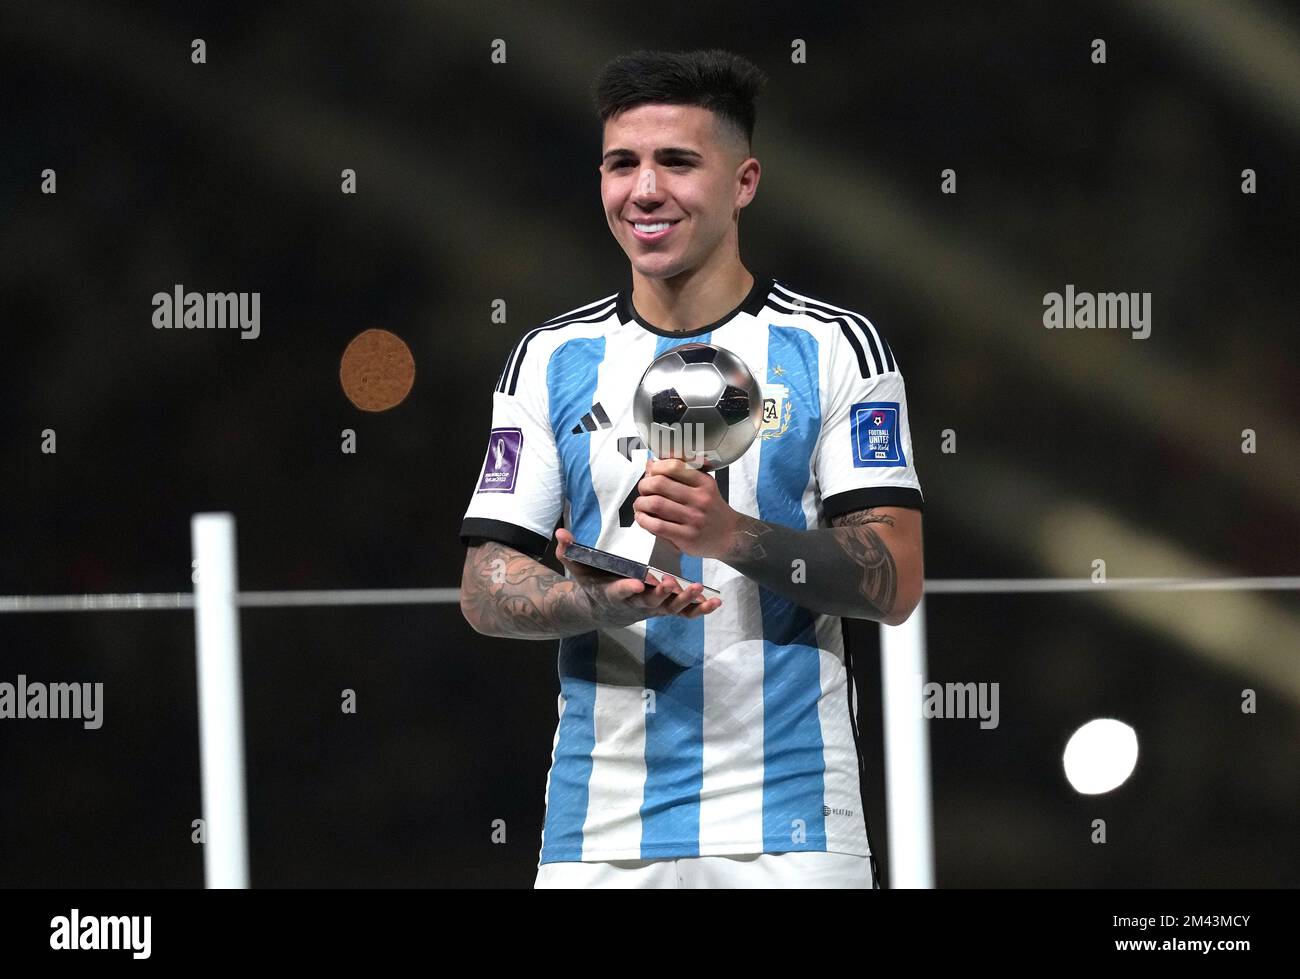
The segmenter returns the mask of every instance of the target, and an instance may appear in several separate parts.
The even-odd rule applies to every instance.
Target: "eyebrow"
[[[687,157],[702,160],[703,156],[696,151],[682,147],[666,147],[655,150],[654,155],[657,160],[661,161],[666,158],[677,157]],[[616,148],[608,151],[602,156],[602,164],[612,157],[636,157],[636,152],[626,148]]]

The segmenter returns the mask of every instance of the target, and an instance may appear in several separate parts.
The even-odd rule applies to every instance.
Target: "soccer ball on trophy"
[[[645,446],[656,458],[681,458],[689,467],[706,471],[720,469],[739,459],[749,448],[762,425],[762,395],[759,385],[744,362],[729,350],[704,343],[689,343],[671,349],[653,361],[642,376],[633,403],[634,422]]]

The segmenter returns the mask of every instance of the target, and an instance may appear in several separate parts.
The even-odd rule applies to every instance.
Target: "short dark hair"
[[[716,50],[677,52],[641,50],[615,58],[603,67],[592,87],[592,97],[601,125],[613,116],[639,105],[652,103],[700,106],[713,112],[722,126],[751,147],[756,118],[755,100],[767,80],[767,75],[751,62],[731,52]]]

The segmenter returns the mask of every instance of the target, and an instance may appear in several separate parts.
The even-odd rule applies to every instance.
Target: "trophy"
[[[677,346],[654,360],[641,377],[633,401],[634,422],[645,447],[656,458],[679,458],[692,468],[708,472],[724,468],[741,457],[749,449],[762,425],[762,391],[746,364],[734,353],[710,344],[695,342]],[[575,542],[566,548],[566,558],[622,576],[637,578],[653,585],[669,574],[685,585],[694,584],[674,570],[664,571],[659,565],[680,566],[680,552],[671,542],[658,537],[649,562],[642,563]],[[721,594],[706,585],[700,601]]]

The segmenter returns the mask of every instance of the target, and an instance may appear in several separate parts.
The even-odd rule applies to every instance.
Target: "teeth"
[[[656,233],[669,227],[672,222],[659,222],[661,223],[649,224],[635,223],[634,226],[637,230],[643,233]]]

